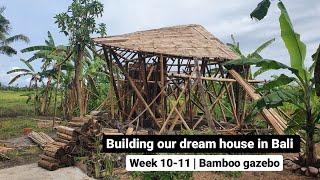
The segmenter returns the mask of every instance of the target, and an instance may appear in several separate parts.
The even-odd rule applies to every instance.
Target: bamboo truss
[[[112,47],[103,46],[104,52],[104,56],[108,64],[109,69],[109,73],[113,95],[111,103],[109,106],[114,118],[125,121],[130,125],[158,129],[162,134],[180,128],[189,129],[196,129],[202,125],[208,125],[214,132],[227,129],[220,122],[227,122],[236,124],[236,129],[240,130],[248,113],[246,111],[246,104],[248,101],[248,95],[255,100],[261,95],[253,95],[255,89],[248,83],[258,83],[263,81],[251,80],[239,79],[237,71],[226,71],[220,63],[213,63],[205,59],[185,59],[167,56],[162,54],[151,56],[142,52],[134,52]],[[238,83],[241,86],[247,86],[244,94],[240,99],[241,102],[236,103],[236,99],[235,87]],[[268,121],[280,135],[283,131],[283,121]],[[261,113],[268,118],[279,118],[279,116],[274,117],[270,114],[270,110],[265,110]],[[115,68],[118,68],[119,72],[115,72]],[[174,73],[169,69],[175,69]]]
[[[204,125],[209,127],[214,132],[224,132],[241,131],[246,118],[248,114],[246,107],[248,102],[261,97],[250,84],[264,82],[256,80],[250,80],[247,71],[238,72],[234,70],[228,70],[223,67],[222,63],[227,60],[237,58],[228,49],[219,44],[220,42],[212,37],[201,28],[197,26],[185,26],[177,28],[172,28],[177,31],[182,32],[181,28],[188,28],[188,38],[192,32],[200,35],[206,46],[198,45],[203,48],[194,49],[195,56],[184,54],[187,51],[181,50],[180,43],[176,53],[162,49],[161,42],[169,44],[165,39],[158,42],[158,37],[152,37],[157,39],[151,44],[144,45],[143,33],[139,32],[109,39],[95,39],[96,45],[103,47],[104,57],[108,65],[111,87],[110,103],[108,104],[113,118],[123,122],[128,126],[134,125],[138,127],[157,129],[162,133],[182,128],[187,130],[196,129]],[[283,134],[286,125],[283,119],[274,110],[263,110],[262,115],[278,134]],[[205,49],[210,45],[216,46],[218,43],[217,50],[214,51]],[[211,52],[207,56],[199,57],[201,52]],[[145,35],[152,34],[156,34],[152,31],[146,31]],[[215,52],[219,50],[220,54],[213,58]],[[159,33],[163,32],[167,32],[168,28],[157,32]],[[164,35],[172,37],[172,32]],[[172,44],[179,42],[177,38]],[[149,50],[150,46],[153,46],[153,50]],[[244,73],[243,77],[238,73]],[[142,36],[137,38],[137,34]],[[150,42],[150,39],[144,40]],[[186,42],[185,38],[182,42]],[[175,36],[182,36],[178,34]]]

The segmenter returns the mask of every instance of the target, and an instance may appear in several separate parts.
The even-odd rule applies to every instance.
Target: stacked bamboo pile
[[[58,126],[57,128],[56,126],[57,133],[56,131],[57,137],[53,139],[55,140],[51,139],[53,140],[44,144],[43,153],[44,154],[40,155],[41,160],[38,163],[39,166],[46,169],[51,171],[55,170],[59,168],[66,167],[74,165],[74,160],[72,154],[72,152],[75,147],[75,143],[76,133],[75,129],[63,126]]]
[[[95,150],[96,148],[96,142],[100,140],[102,136],[101,135],[101,127],[98,121],[91,118],[90,120],[85,123],[84,123],[82,127],[77,129],[76,131],[78,134],[77,138],[76,136],[77,149],[80,149],[85,152],[88,153]]]
[[[86,115],[86,116],[82,118],[78,117],[73,117],[72,119],[68,124],[69,127],[75,127],[73,128],[81,127],[85,124],[84,123],[88,122],[92,117],[91,115]]]
[[[30,134],[30,138],[32,139],[42,147],[43,147],[43,154],[39,156],[41,159],[38,163],[39,166],[52,171],[62,167],[72,166],[74,163],[73,157],[78,155],[81,153],[89,157],[90,158],[95,157],[95,153],[101,148],[99,143],[102,139],[102,134],[109,135],[124,135],[120,131],[120,129],[112,128],[103,128],[100,126],[106,127],[99,122],[111,122],[105,118],[109,118],[109,114],[100,112],[98,114],[92,115],[87,115],[83,118],[74,117],[69,123],[68,127],[64,126],[59,126],[55,127],[57,137],[53,138],[53,139],[41,132],[37,133],[34,132]],[[134,134],[134,129],[132,128],[127,129],[127,134]]]
[[[36,132],[32,131],[28,136],[29,138],[37,144],[43,149],[46,145],[54,142],[54,141],[51,137],[46,134],[42,132]]]

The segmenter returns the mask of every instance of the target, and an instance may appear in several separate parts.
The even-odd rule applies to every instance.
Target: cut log
[[[104,133],[104,135],[125,135],[122,133]]]
[[[72,127],[82,127],[84,123],[85,122],[69,122],[68,125]]]
[[[129,127],[126,132],[126,135],[132,135],[134,130],[134,128],[133,127]]]
[[[65,143],[67,144],[74,141],[71,141],[57,137],[53,139],[56,140],[54,141],[61,143]]]
[[[68,143],[58,142],[59,141],[54,141],[53,143],[54,145],[59,146],[65,148],[66,147]]]
[[[63,126],[60,126],[56,127],[56,128],[58,132],[72,136],[76,135],[75,134],[75,130],[74,132],[75,129],[69,127]]]
[[[69,166],[73,166],[75,163],[74,158],[70,155],[66,155],[61,158],[61,163],[68,167]]]
[[[58,169],[59,167],[60,166],[56,163],[52,163],[42,159],[42,161],[41,159],[38,163],[39,166],[48,170],[53,171]]]
[[[60,162],[60,161],[56,159],[46,155],[42,154],[38,156],[43,160],[53,163],[59,164]]]
[[[119,133],[119,130],[118,129],[104,128],[102,130],[103,133]]]
[[[60,147],[60,148],[55,147],[57,146],[46,145],[44,149],[44,154],[48,156],[52,157],[56,159],[58,159],[65,155],[65,153],[64,149]]]
[[[71,141],[75,140],[74,139],[72,136],[62,133],[58,132],[56,133],[59,138]]]

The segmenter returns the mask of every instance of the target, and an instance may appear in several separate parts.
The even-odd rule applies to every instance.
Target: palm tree
[[[16,55],[17,53],[17,52],[14,48],[9,45],[13,43],[14,42],[18,41],[22,41],[28,43],[30,42],[29,38],[22,34],[15,35],[10,37],[10,33],[9,33],[11,29],[10,25],[10,21],[3,16],[3,13],[5,9],[6,8],[2,7],[0,9],[0,54],[3,54],[9,56]]]

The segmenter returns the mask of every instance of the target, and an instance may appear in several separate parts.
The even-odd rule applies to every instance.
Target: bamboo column
[[[196,74],[198,82],[198,90],[200,97],[200,101],[204,109],[204,111],[208,125],[212,130],[216,131],[215,125],[211,114],[206,101],[206,96],[203,89],[203,83],[202,85],[201,75],[200,73],[198,59],[195,58],[194,61],[195,66],[196,70]]]

